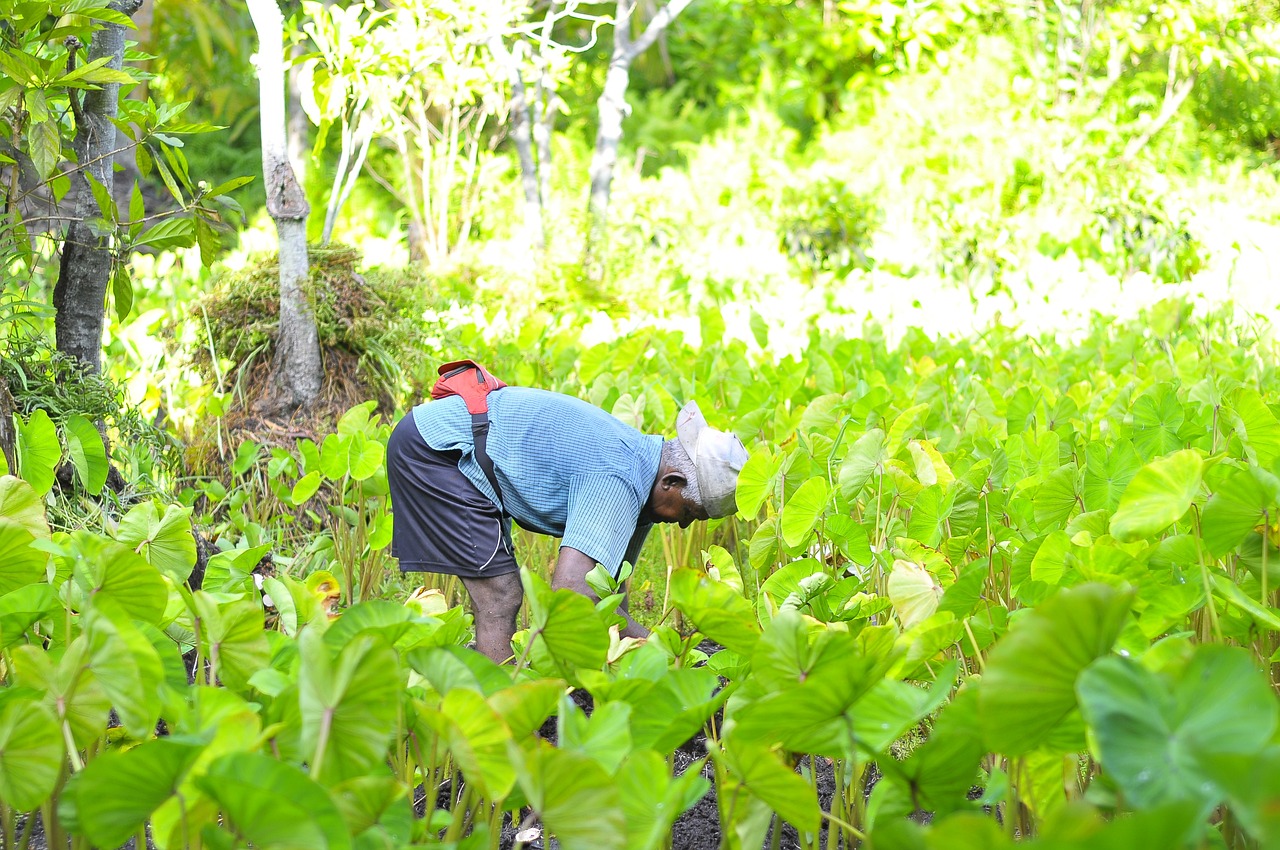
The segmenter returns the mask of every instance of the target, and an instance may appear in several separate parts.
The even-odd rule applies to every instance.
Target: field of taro
[[[1131,324],[1101,319],[1078,341],[1029,338],[999,327],[965,342],[911,334],[891,344],[872,326],[857,340],[814,332],[802,356],[771,360],[762,328],[755,347],[729,341],[709,314],[697,349],[676,332],[647,329],[602,346],[580,347],[571,331],[488,350],[488,366],[507,381],[576,393],[652,433],[669,433],[679,403],[696,398],[715,425],[734,428],[752,452],[738,487],[739,516],[702,527],[656,531],[630,580],[632,610],[655,629],[643,644],[617,638],[618,583],[599,575],[600,604],[549,585],[554,548],[522,536],[526,606],[509,665],[496,665],[470,649],[472,618],[458,588],[444,580],[420,589],[394,569],[382,451],[392,418],[358,406],[325,438],[284,448],[243,444],[226,480],[100,512],[90,527],[68,528],[51,512],[59,469],[72,469],[85,493],[100,492],[109,467],[88,420],[35,414],[17,421],[19,475],[0,478],[0,843],[5,847],[389,850],[402,847],[651,850],[658,848],[1108,848],[1280,847],[1280,752],[1276,668],[1280,653],[1280,412],[1274,343],[1247,325],[1166,302]]]

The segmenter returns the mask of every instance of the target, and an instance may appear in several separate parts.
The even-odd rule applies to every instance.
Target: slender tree
[[[113,184],[113,165],[116,152],[119,82],[108,82],[85,92],[82,103],[70,92],[77,129],[73,145],[80,168],[73,171],[74,211],[63,245],[58,278],[53,294],[56,344],[59,350],[79,360],[90,372],[100,372],[106,295],[113,268],[111,239],[91,223],[102,214],[91,188],[90,178],[109,192]],[[123,67],[126,27],[119,23],[107,23],[93,35],[86,54],[88,63],[107,57],[107,66],[118,71]],[[113,0],[109,8],[130,17],[142,4],[142,0]]]
[[[310,208],[289,160],[286,130],[284,40],[284,21],[276,0],[248,0],[248,5],[260,43],[257,58],[260,87],[263,167],[267,208],[277,227],[279,247],[280,300],[279,327],[272,370],[270,394],[258,403],[262,412],[286,416],[318,399],[322,380],[322,364],[315,318],[304,288],[309,276],[306,221]]]
[[[612,179],[617,160],[618,149],[623,133],[622,122],[629,109],[626,100],[631,66],[635,59],[650,47],[692,0],[672,0],[664,5],[650,21],[639,37],[632,40],[631,30],[638,0],[616,0],[616,12],[613,49],[602,93],[598,101],[598,133],[589,172],[591,182],[588,216],[588,229],[585,248],[584,268],[589,279],[598,280],[603,276],[602,256],[606,242],[606,231]]]

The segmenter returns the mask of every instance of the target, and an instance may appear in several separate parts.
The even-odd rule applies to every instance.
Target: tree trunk
[[[489,43],[492,53],[506,71],[511,88],[510,117],[512,137],[516,147],[521,169],[522,185],[525,198],[524,223],[529,246],[540,252],[545,249],[545,234],[543,220],[543,200],[540,192],[538,169],[534,156],[530,116],[530,106],[518,56],[507,49],[500,36],[494,36]]]
[[[95,234],[89,222],[102,215],[87,181],[90,175],[109,191],[113,184],[113,155],[117,134],[113,119],[117,116],[119,83],[108,83],[93,91],[85,91],[73,144],[78,161],[83,167],[72,176],[74,219],[68,228],[62,251],[58,279],[53,292],[56,343],[58,350],[75,358],[94,374],[100,372],[105,300],[113,264],[108,237]],[[86,56],[86,63],[108,56],[108,68],[122,69],[126,27],[119,24],[108,24],[94,34]],[[109,7],[128,16],[137,11],[142,0],[113,0]]]
[[[287,415],[314,402],[319,396],[322,378],[322,365],[314,316],[304,288],[309,276],[306,227],[309,205],[290,164],[286,135],[285,76],[283,60],[283,18],[275,0],[249,0],[248,5],[259,39],[258,64],[260,87],[263,168],[268,212],[276,223],[279,245],[280,300],[279,325],[269,395],[259,401],[258,410],[269,415]]]
[[[299,181],[305,183],[307,164],[310,154],[308,141],[309,121],[302,107],[298,67],[292,64],[287,73],[288,97],[288,115],[287,132],[289,159]],[[299,42],[291,47],[291,59],[297,61],[304,53],[303,43]]]
[[[670,0],[653,18],[640,37],[633,42],[629,35],[637,0],[617,0],[613,50],[602,94],[598,101],[598,133],[589,172],[591,182],[588,216],[588,227],[584,256],[584,272],[589,280],[598,281],[603,278],[603,258],[607,242],[607,220],[612,178],[616,166],[618,149],[623,134],[622,123],[628,109],[626,94],[629,84],[629,70],[634,59],[652,45],[659,35],[692,0]]]

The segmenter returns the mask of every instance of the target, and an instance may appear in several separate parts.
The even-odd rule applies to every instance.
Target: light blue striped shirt
[[[566,395],[524,387],[508,387],[488,395],[490,425],[486,449],[494,464],[507,513],[526,529],[562,538],[561,543],[589,555],[616,576],[623,560],[634,563],[652,524],[640,522],[639,515],[650,496],[659,467],[663,437],[643,434],[590,403]],[[475,456],[470,416],[461,397],[452,397],[420,404],[412,410],[415,422],[427,445],[438,451],[462,451],[459,469],[490,501],[499,502]]]

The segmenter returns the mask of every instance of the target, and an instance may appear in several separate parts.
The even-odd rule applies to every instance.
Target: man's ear
[[[683,489],[688,483],[686,477],[678,471],[672,470],[663,475],[660,482],[665,489]]]

